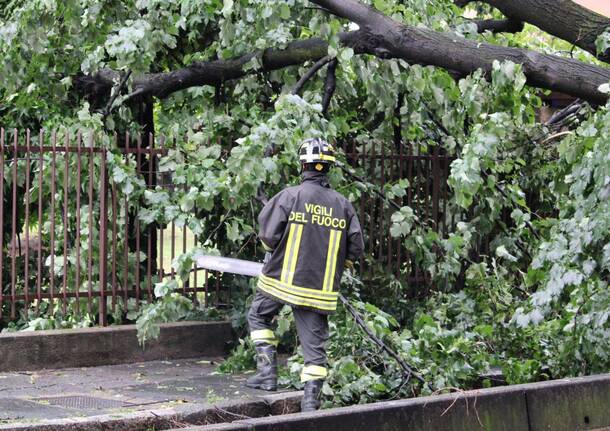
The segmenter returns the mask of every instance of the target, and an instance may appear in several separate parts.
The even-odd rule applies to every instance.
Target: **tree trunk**
[[[530,23],[546,32],[569,42],[591,53],[604,62],[610,62],[610,50],[597,56],[595,44],[596,38],[610,27],[610,18],[597,13],[570,0],[479,0],[496,8],[509,18]],[[473,0],[454,0],[458,6],[464,6]]]

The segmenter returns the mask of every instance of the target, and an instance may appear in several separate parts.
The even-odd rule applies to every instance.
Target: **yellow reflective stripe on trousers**
[[[300,245],[303,228],[303,224],[292,223],[290,226],[289,234],[282,267],[281,280],[283,283],[292,284],[296,267]]]
[[[329,292],[333,290],[334,279],[336,271],[336,265],[337,257],[340,246],[340,242],[342,234],[342,231],[336,230],[331,230],[330,235],[327,253],[326,265],[323,283],[323,291]]]
[[[272,330],[266,329],[261,330],[257,330],[251,331],[250,335],[253,342],[263,342],[277,346],[278,342]]]
[[[313,365],[307,365],[303,367],[301,374],[301,382],[303,383],[312,380],[324,379],[327,375],[327,370],[325,367]]]

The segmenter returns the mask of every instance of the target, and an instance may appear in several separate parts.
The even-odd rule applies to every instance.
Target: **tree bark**
[[[601,15],[570,0],[478,0],[494,7],[499,10],[510,19],[531,23],[546,32],[569,42],[589,52],[604,62],[610,62],[610,50],[597,56],[595,44],[596,38],[610,27],[610,18]],[[453,0],[459,6],[464,6],[474,0]]]
[[[494,60],[503,61],[508,60],[523,65],[528,85],[558,91],[597,104],[606,103],[608,96],[598,91],[598,86],[610,82],[610,69],[566,58],[518,48],[498,46],[465,39],[457,36],[414,27],[397,22],[374,9],[355,0],[310,0],[338,16],[346,18],[360,25],[360,30],[341,33],[338,38],[343,45],[353,48],[356,54],[371,54],[381,58],[399,58],[413,64],[431,65],[446,69],[455,74],[467,75],[478,69],[490,72]],[[187,67],[172,72],[148,74],[134,78],[132,97],[148,95],[163,98],[173,93],[193,86],[216,85],[254,73],[280,69],[310,61],[316,61],[327,55],[327,42],[318,38],[294,41],[284,49],[270,49],[255,52],[231,59],[194,63]],[[77,79],[77,86],[92,99],[106,98],[118,76],[117,72],[106,69],[93,76],[83,76]],[[259,68],[245,67],[257,55],[260,62]]]
[[[247,54],[227,60],[217,60],[205,62],[195,62],[187,67],[170,72],[148,74],[135,78],[132,87],[132,96],[150,95],[160,98],[166,97],[174,92],[196,86],[211,85],[219,85],[228,80],[237,79],[250,74],[280,69],[290,66],[303,64],[308,61],[316,61],[327,55],[328,43],[319,37],[291,42],[285,49],[268,49]],[[118,76],[117,72],[109,69],[105,69],[92,76],[82,76],[77,78],[78,88],[92,99],[107,97]],[[357,30],[340,34],[340,40],[346,45],[355,46],[361,35]],[[258,57],[261,64],[259,68],[246,68],[247,63]]]
[[[336,70],[338,62],[335,57],[330,63],[327,68],[327,75],[325,80],[324,91],[322,102],[322,111],[323,115],[327,116],[331,100],[336,88]]]
[[[468,74],[480,68],[490,73],[494,60],[503,61],[508,60],[522,65],[529,85],[554,90],[587,100],[592,103],[601,104],[607,102],[607,96],[598,90],[599,86],[610,81],[610,69],[588,64],[575,60],[518,48],[498,46],[469,40],[427,29],[414,27],[400,23],[384,15],[375,9],[356,0],[310,0],[336,15],[353,21],[360,26],[360,31],[364,32],[366,44],[360,46],[360,50],[385,58],[401,58],[410,63],[436,66]]]
[[[524,22],[508,18],[507,19],[497,20],[492,19],[476,21],[474,22],[477,26],[478,33],[482,33],[486,31],[490,31],[495,34],[496,33],[516,33],[521,32],[524,28]]]

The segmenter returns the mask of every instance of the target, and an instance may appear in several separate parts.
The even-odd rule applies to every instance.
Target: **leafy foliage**
[[[363,285],[349,287],[352,298],[374,332],[416,367],[436,391],[487,384],[479,376],[497,366],[511,383],[605,371],[610,368],[608,338],[610,250],[610,107],[585,107],[560,136],[537,120],[542,94],[527,85],[521,64],[494,62],[490,71],[479,71],[457,80],[444,70],[408,64],[402,60],[362,56],[338,44],[338,34],[351,26],[301,0],[138,0],[101,2],[96,0],[15,0],[0,8],[0,124],[6,127],[59,129],[59,139],[83,129],[95,134],[94,145],[101,147],[120,201],[127,201],[117,220],[122,233],[136,207],[142,227],[173,222],[197,235],[199,246],[174,261],[179,281],[155,280],[156,302],[137,309],[135,301],[119,305],[113,323],[137,319],[142,344],[158,335],[158,323],[191,317],[218,318],[219,310],[201,312],[178,293],[197,250],[259,260],[263,251],[256,246],[256,215],[261,206],[253,199],[261,182],[269,195],[298,181],[296,147],[303,137],[324,136],[341,144],[352,141],[359,152],[376,140],[392,145],[415,142],[425,150],[439,146],[456,160],[451,165],[451,200],[444,210],[448,231],[442,232],[414,206],[392,210],[390,231],[412,254],[399,277],[386,274],[369,255]],[[213,87],[192,87],[161,99],[129,101],[127,91],[135,76],[175,70],[201,62],[253,53],[244,68],[256,71],[265,50],[316,35],[328,41],[328,55],[338,58],[337,85],[327,116],[321,112],[325,68],[309,80],[299,96],[290,91],[311,64],[257,73]],[[328,404],[348,404],[426,393],[429,389],[412,380],[405,384],[401,370],[361,334],[343,308],[331,319],[331,373],[324,391]],[[451,2],[439,0],[373,0],[373,6],[400,21],[498,45],[527,47],[595,63],[592,56],[527,26],[521,34],[476,34],[474,27]],[[176,187],[171,190],[150,186],[120,154],[107,132],[146,129],[165,135],[168,154],[159,160],[159,169]],[[27,308],[10,330],[92,325],[98,312],[75,300],[67,312],[46,301],[39,319]],[[378,190],[374,173],[356,170],[365,181],[353,181],[337,169],[331,176],[332,185],[354,201],[376,189],[399,202],[409,184],[403,179]],[[114,103],[93,97],[83,75],[103,72],[106,67],[114,70]],[[244,314],[253,285],[236,280],[232,319],[241,336],[246,334]],[[253,367],[252,345],[243,341],[222,369],[229,373]],[[65,261],[70,274],[87,263],[56,248],[48,251],[47,271],[52,262],[59,274]],[[134,285],[133,270],[147,258],[128,249],[129,237],[117,236],[115,245],[128,253],[128,266],[117,270]],[[431,289],[417,293],[405,282],[414,264],[430,275]],[[289,311],[284,311],[277,322],[289,351],[296,343]],[[40,237],[64,237],[57,215],[45,214]],[[97,219],[90,227],[83,217],[81,251],[98,242]],[[284,381],[292,385],[301,361],[298,355],[291,360]],[[497,18],[498,13],[485,6],[468,9],[480,18]],[[44,188],[41,199],[62,200],[65,190]],[[608,50],[607,32],[597,40],[598,51]],[[76,158],[67,157],[68,173],[78,170]],[[31,173],[34,180],[50,175],[45,169]],[[37,185],[29,190],[32,204],[38,199]],[[272,157],[263,156],[271,144],[275,148]],[[119,79],[129,76],[125,88],[119,88]],[[17,160],[18,172],[24,172],[25,161]],[[4,181],[12,181],[8,162]],[[143,105],[152,118],[144,121]],[[103,259],[93,247],[94,259]],[[88,213],[85,203],[77,211]],[[77,215],[70,214],[69,227]],[[607,83],[599,91],[610,91]]]

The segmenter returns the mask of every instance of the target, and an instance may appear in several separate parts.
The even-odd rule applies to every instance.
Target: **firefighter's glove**
[[[270,252],[266,252],[264,257],[263,262],[265,264],[271,259],[272,253]]]
[[[352,270],[354,266],[354,264],[352,260],[346,259],[345,262],[344,267],[345,265],[345,269],[350,270]]]

